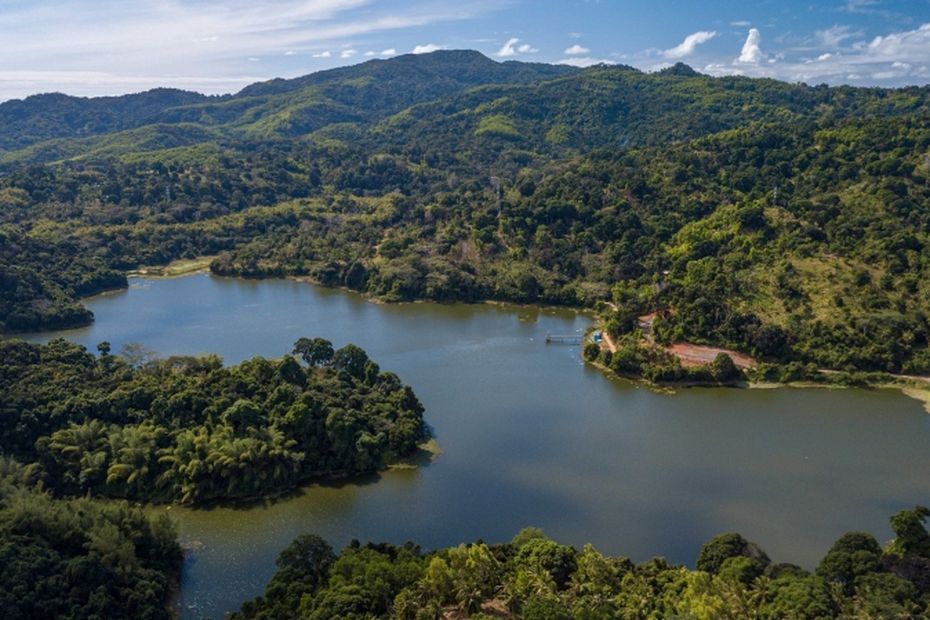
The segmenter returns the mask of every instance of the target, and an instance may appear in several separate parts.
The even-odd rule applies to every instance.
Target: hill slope
[[[214,272],[245,275],[302,275],[390,299],[498,299],[591,306],[610,299],[621,309],[610,327],[619,335],[633,327],[631,316],[655,310],[673,310],[656,334],[666,342],[682,338],[736,348],[766,360],[854,370],[930,373],[928,280],[930,88],[896,90],[816,87],[742,78],[711,78],[682,66],[651,75],[626,67],[596,67],[584,70],[492,61],[474,52],[445,52],[377,61],[300,78],[256,84],[231,97],[165,108],[148,125],[80,139],[61,138],[6,153],[0,183],[0,221],[29,253],[0,253],[16,316],[35,318],[6,329],[56,324],[52,317],[74,316],[73,297],[95,289],[74,284],[75,269],[93,283],[110,281],[106,271],[218,252]],[[67,257],[80,249],[86,260],[59,275],[45,255]],[[499,203],[490,176],[503,185]]]

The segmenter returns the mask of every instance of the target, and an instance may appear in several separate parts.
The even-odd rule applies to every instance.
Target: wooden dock
[[[582,335],[555,335],[547,334],[544,341],[548,344],[552,343],[563,344],[581,344],[583,337]]]

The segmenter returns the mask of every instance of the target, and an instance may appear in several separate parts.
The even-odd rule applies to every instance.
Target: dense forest
[[[508,544],[487,545],[483,541],[427,553],[411,543],[401,546],[353,542],[338,554],[319,536],[302,535],[278,556],[277,571],[268,583],[263,596],[244,604],[234,619],[267,619],[390,618],[416,620],[447,618],[522,618],[533,620],[644,618],[741,619],[924,618],[930,598],[930,536],[923,524],[930,511],[919,508],[899,512],[890,519],[896,538],[883,549],[870,533],[850,532],[838,539],[812,573],[791,564],[775,563],[755,544],[734,533],[718,535],[702,548],[694,570],[656,558],[641,564],[603,555],[589,545],[580,550],[552,541],[536,528],[524,529]]]
[[[805,374],[803,369],[928,374],[930,223],[930,89],[832,88],[735,77],[710,78],[681,65],[651,75],[623,66],[575,69],[512,62],[499,64],[473,52],[441,52],[367,63],[299,78],[253,85],[233,97],[186,99],[174,91],[153,91],[130,101],[66,99],[70,115],[40,115],[60,97],[0,104],[0,118],[28,119],[0,129],[0,330],[16,331],[72,325],[93,320],[78,298],[122,284],[125,269],[214,254],[213,272],[251,277],[297,275],[390,300],[476,301],[489,299],[594,307],[614,303],[608,327],[618,338],[635,335],[637,314],[664,311],[654,333],[661,343],[687,340],[737,349],[773,366],[772,377]]]
[[[56,499],[40,488],[38,467],[21,465],[7,458],[0,458],[0,608],[10,620],[48,618],[133,618],[151,620],[175,618],[171,597],[177,590],[182,558],[174,526],[166,515],[153,520],[140,509],[125,502],[105,502],[88,499]]]
[[[273,360],[257,357],[227,368],[217,356],[159,358],[139,345],[130,345],[119,355],[112,354],[108,343],[100,343],[98,356],[61,339],[40,346],[15,340],[0,341],[0,444],[4,455],[30,468],[30,474],[57,496],[89,496],[193,504],[253,499],[285,493],[311,478],[373,472],[412,456],[427,436],[422,406],[412,391],[394,373],[382,372],[361,348],[351,344],[336,350],[327,340],[302,338],[295,344],[294,354]]]

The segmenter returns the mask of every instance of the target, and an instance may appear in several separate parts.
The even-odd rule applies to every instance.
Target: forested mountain
[[[176,146],[165,144],[179,133],[187,137],[186,144],[209,141],[229,132],[239,139],[299,136],[331,124],[369,121],[383,118],[415,104],[452,95],[470,87],[488,84],[521,84],[577,72],[571,67],[513,62],[497,63],[473,51],[440,51],[424,56],[407,55],[388,60],[376,59],[357,65],[324,71],[289,80],[279,79],[251,85],[232,96],[212,97],[170,89],[156,89],[143,93],[118,97],[80,98],[57,94],[40,95],[0,104],[0,153],[21,150],[40,142],[56,141],[44,147],[20,152],[25,159],[54,160],[63,155],[81,155],[88,147],[116,141],[131,151]],[[111,139],[83,140],[67,148],[59,140],[99,136],[126,131],[123,135]],[[205,127],[218,127],[224,131],[208,132]],[[148,131],[128,131],[148,125]]]
[[[152,123],[164,109],[206,101],[207,97],[197,93],[161,88],[141,93],[115,97],[88,98],[74,97],[58,93],[35,95],[22,100],[14,100],[0,104],[0,151],[13,150],[51,139],[84,137],[127,129]]]
[[[609,327],[618,337],[632,329],[635,314],[669,309],[655,329],[660,341],[689,340],[731,346],[771,362],[846,370],[930,373],[928,259],[930,176],[930,89],[832,88],[735,77],[711,78],[681,65],[652,75],[624,66],[575,69],[492,61],[474,52],[445,52],[366,63],[300,78],[253,85],[237,95],[164,108],[146,125],[75,139],[66,135],[0,153],[0,219],[9,251],[0,251],[0,277],[8,332],[90,320],[75,307],[77,297],[118,283],[118,270],[206,254],[220,254],[211,267],[217,274],[300,275],[389,299],[508,300],[591,306],[611,300],[619,309]],[[8,143],[19,129],[5,126]]]
[[[549,540],[537,527],[523,530],[510,543],[491,545],[481,542],[428,552],[415,545],[363,544],[354,541],[337,555],[325,541],[314,535],[299,536],[278,558],[277,571],[267,585],[264,596],[244,604],[233,619],[279,619],[380,618],[402,620],[445,618],[575,619],[604,620],[620,618],[688,618],[712,620],[723,618],[926,618],[930,578],[930,538],[923,524],[930,511],[920,507],[899,512],[890,519],[897,538],[884,550],[870,533],[848,532],[832,546],[813,573],[788,563],[773,563],[760,547],[735,533],[721,534],[703,546],[694,570],[656,558],[638,565],[625,558],[604,556],[588,544],[581,550]]]

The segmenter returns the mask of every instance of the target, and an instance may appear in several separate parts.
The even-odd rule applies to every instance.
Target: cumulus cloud
[[[744,75],[754,77],[770,77],[791,82],[822,83],[836,84],[845,83],[867,83],[891,86],[926,83],[930,75],[930,24],[925,24],[915,29],[895,32],[875,37],[869,41],[857,40],[859,32],[841,26],[818,32],[807,46],[787,49],[774,55],[767,55],[762,52],[760,38],[750,34],[738,59],[730,63],[710,63],[702,69],[709,75]]]
[[[524,43],[518,46],[517,44],[520,42],[520,38],[510,38],[498,51],[495,55],[499,57],[511,57],[520,54],[526,54],[537,53],[539,50],[533,47],[528,43]]]
[[[358,52],[358,51],[354,49],[343,49],[340,54],[340,58],[345,59],[351,58],[355,56]]]
[[[324,51],[312,54],[312,57],[317,58],[328,58],[332,55],[330,51],[326,50],[327,51]]]
[[[430,53],[444,49],[444,46],[439,45],[431,43],[414,46],[412,53],[415,54],[423,54]]]
[[[590,53],[590,49],[578,44],[575,44],[570,47],[564,50],[564,54],[572,56],[577,55],[581,55]]]
[[[749,32],[746,40],[738,57],[735,62],[738,64],[746,64],[759,65],[763,58],[763,53],[761,49],[761,34],[758,29],[752,28]]]
[[[717,31],[699,31],[689,35],[676,47],[660,52],[665,58],[674,59],[684,58],[693,54],[698,45],[702,44],[712,39],[717,36]]]

